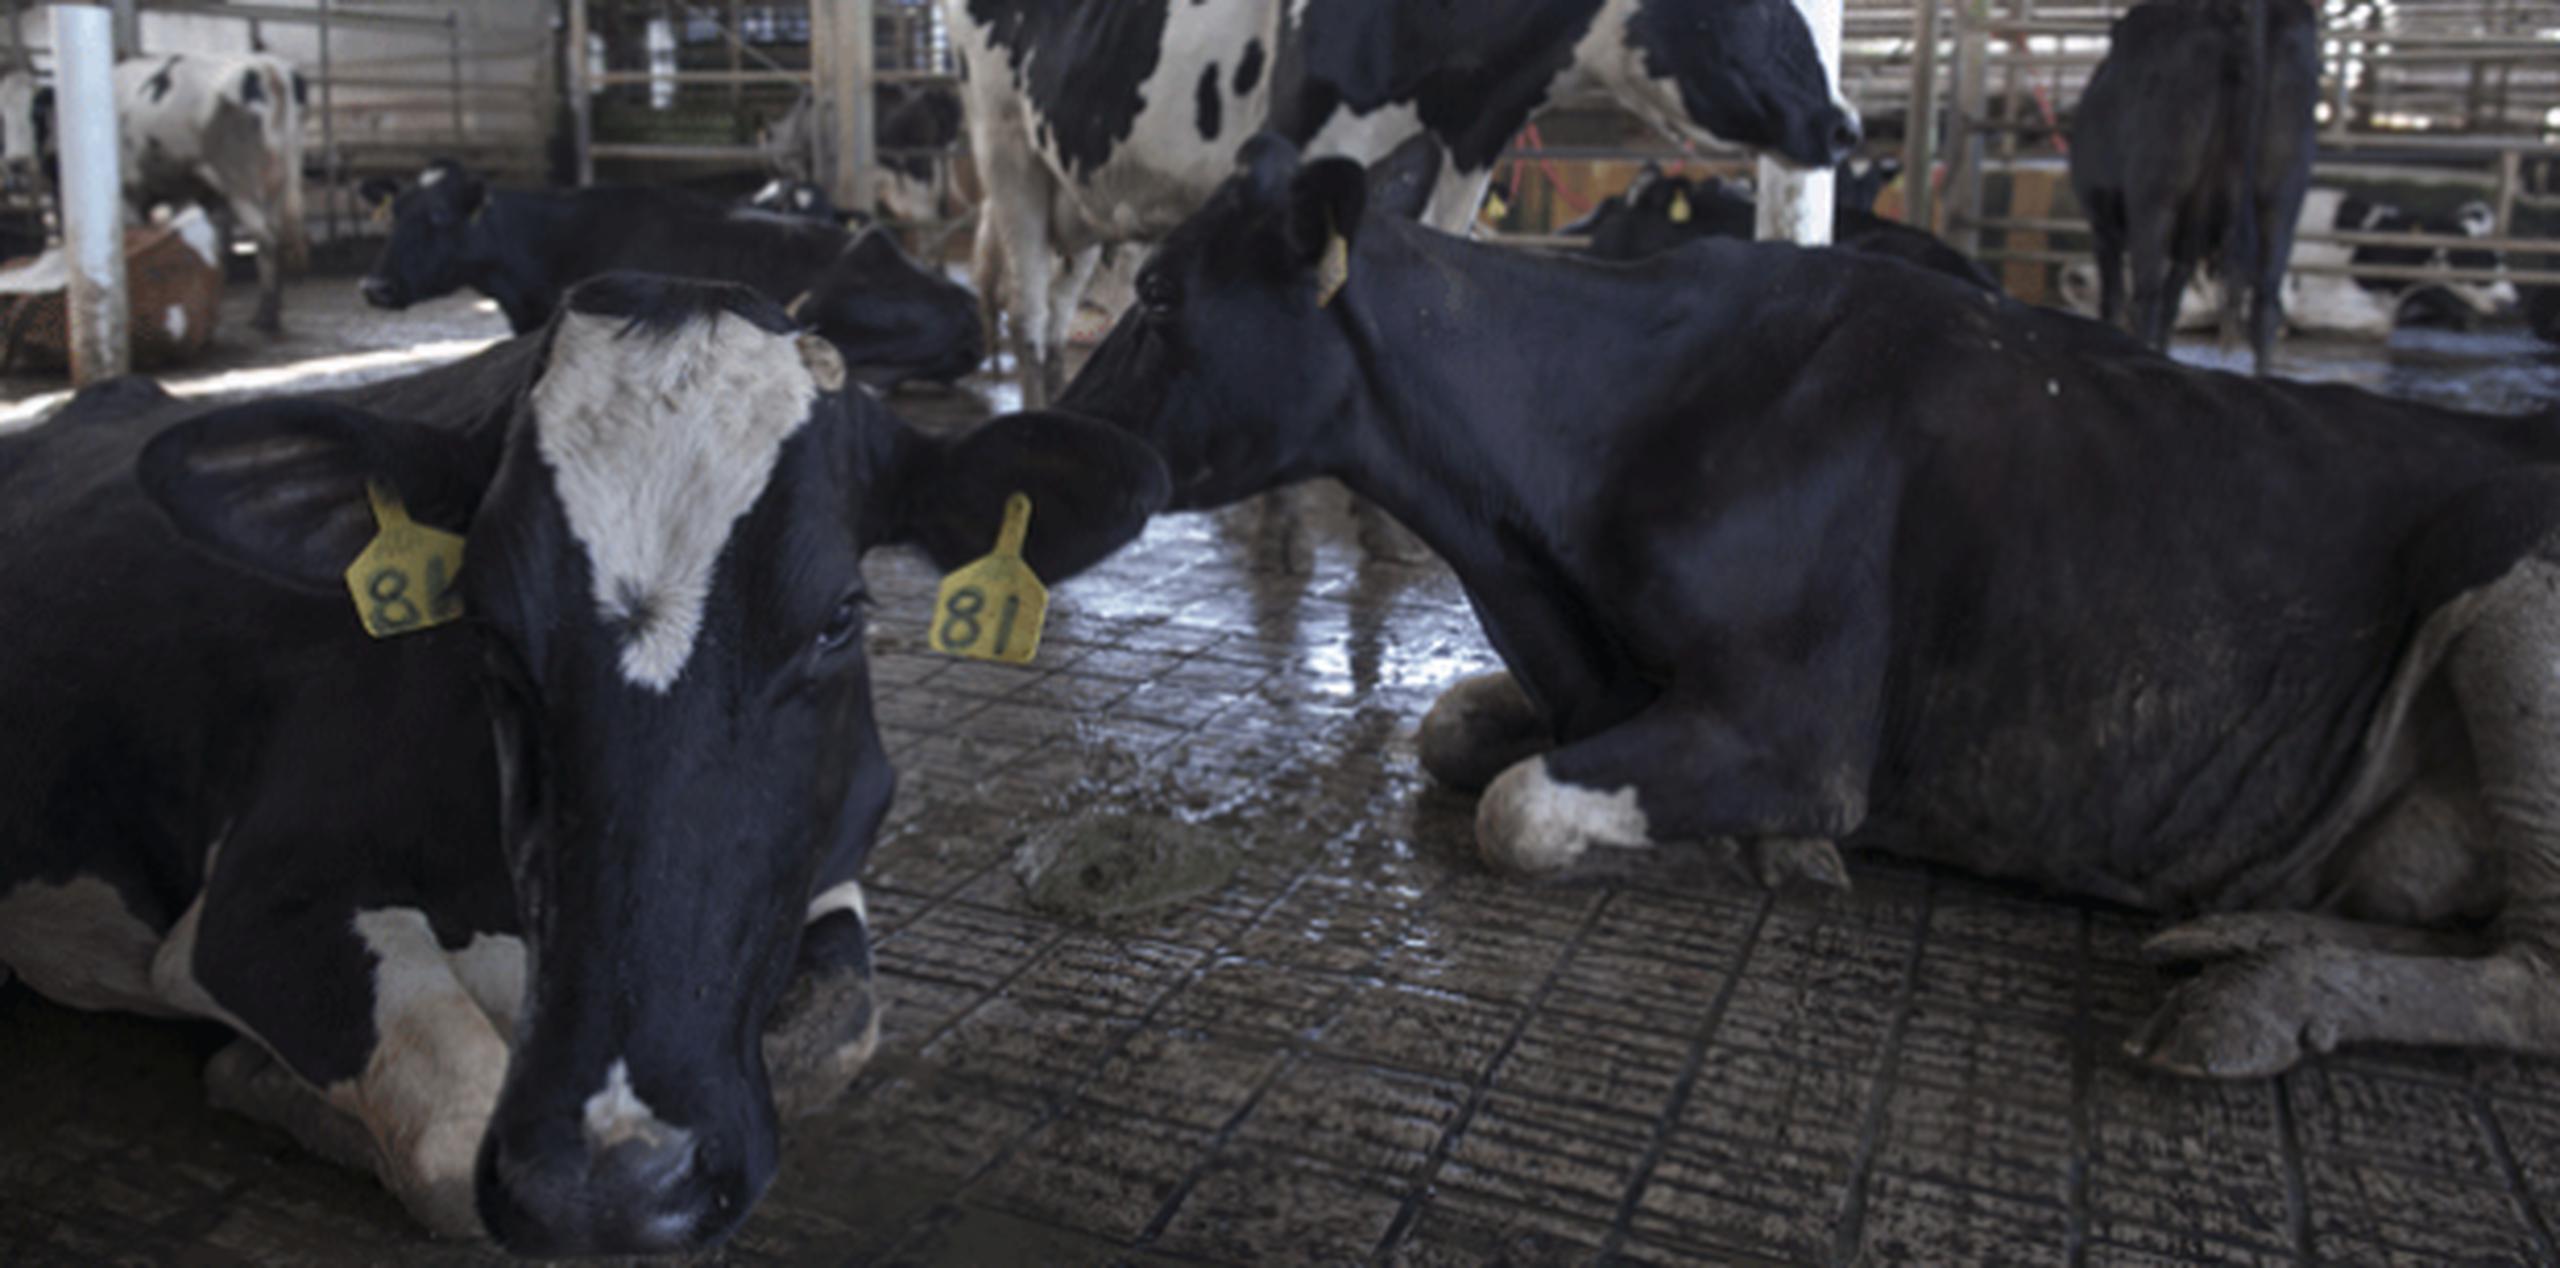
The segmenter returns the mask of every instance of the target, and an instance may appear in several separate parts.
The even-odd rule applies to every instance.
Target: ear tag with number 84
[[[947,575],[940,587],[928,644],[939,653],[1025,665],[1036,655],[1045,619],[1047,591],[1021,554],[1033,505],[1025,494],[1016,491],[1007,498],[1003,523],[994,552]]]
[[[365,631],[377,640],[417,632],[455,621],[463,615],[463,605],[456,586],[464,552],[464,537],[414,523],[397,495],[378,484],[368,484],[368,494],[379,533],[345,572],[346,583]]]

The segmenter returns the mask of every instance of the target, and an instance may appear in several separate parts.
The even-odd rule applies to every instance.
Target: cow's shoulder
[[[1065,0],[968,0],[966,10],[988,46],[1005,59],[1003,71],[1036,113],[1044,143],[1070,172],[1089,172],[1102,166],[1134,129],[1138,117],[1149,105],[1141,90],[1165,59],[1172,0],[1127,0],[1123,3],[1089,4]]]

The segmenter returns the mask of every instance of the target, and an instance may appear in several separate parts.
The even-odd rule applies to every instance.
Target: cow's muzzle
[[[634,1137],[600,1149],[579,1138],[496,1141],[482,1153],[477,1188],[479,1214],[490,1235],[511,1252],[544,1257],[657,1254],[702,1249],[726,1237],[754,1201],[754,1182],[743,1167],[716,1162],[716,1143],[686,1131],[671,1130],[652,1137]]]

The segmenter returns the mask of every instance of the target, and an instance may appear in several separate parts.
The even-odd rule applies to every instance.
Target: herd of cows
[[[2075,159],[2120,208],[2135,281],[2104,283],[2146,335],[2017,301],[1945,244],[1844,199],[1835,250],[1751,242],[1739,191],[1658,174],[1593,215],[1588,254],[1516,251],[1462,235],[1506,137],[1567,89],[1599,88],[1675,136],[1717,135],[1826,167],[1860,140],[1786,0],[1500,0],[1492,5],[944,0],[967,65],[966,124],[988,199],[979,245],[1040,400],[953,438],[910,429],[871,386],[967,374],[986,351],[970,293],[778,183],[763,209],[650,190],[507,192],[450,163],[366,190],[391,227],[363,294],[389,308],[467,287],[498,301],[515,336],[464,362],[365,387],[205,407],[133,378],[90,387],[0,453],[0,967],[62,1004],[222,1021],[241,1036],[207,1071],[214,1096],[383,1181],[429,1229],[538,1254],[670,1251],[715,1244],[744,1221],[775,1172],[779,1124],[845,1089],[878,1034],[862,869],[896,783],[872,721],[861,557],[903,544],[949,569],[985,553],[1016,493],[1035,505],[1023,558],[1060,584],[1175,513],[1331,476],[1394,516],[1455,570],[1505,670],[1451,685],[1415,737],[1431,778],[1477,796],[1476,845],[1489,867],[1540,879],[1640,871],[1665,851],[1733,860],[1758,881],[1849,885],[1842,851],[1881,851],[2182,918],[2151,951],[2197,969],[2130,1043],[2133,1058],[2182,1075],[2261,1078],[2344,1043],[2560,1048],[2560,418],[2494,418],[2183,366],[2155,351],[2194,259],[2219,252],[2263,336],[2305,170],[2289,156],[2216,138],[2269,130],[2281,97],[2203,102],[2182,156],[2084,114]],[[1061,312],[1105,245],[1152,242],[1129,309],[1071,380],[1058,357]],[[2150,0],[2124,21],[2199,24],[2259,71],[2291,56],[2294,0]],[[226,70],[195,91],[168,57],[160,97],[283,111],[291,87]]]

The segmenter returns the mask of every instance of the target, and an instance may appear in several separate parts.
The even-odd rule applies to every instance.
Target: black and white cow
[[[1103,246],[1159,238],[1200,205],[1229,170],[1238,143],[1267,126],[1310,150],[1374,160],[1414,135],[1431,135],[1448,158],[1433,195],[1430,223],[1458,232],[1475,217],[1499,154],[1538,111],[1567,96],[1604,92],[1666,134],[1688,140],[1718,136],[1826,167],[1858,142],[1857,118],[1829,87],[1804,15],[1793,0],[1477,0],[1471,3],[1378,3],[1373,0],[1236,0],[1212,5],[1156,0],[1104,5],[1058,0],[941,0],[964,69],[971,147],[986,195],[976,274],[984,291],[1003,262],[1004,302],[1029,402],[1039,404],[1059,375],[1062,338]]]
[[[1755,236],[1756,200],[1749,194],[1715,179],[1691,180],[1648,166],[1624,194],[1614,195],[1565,231],[1590,236],[1588,252],[1597,258],[1624,261],[1644,259],[1706,237],[1749,239]],[[1832,239],[1837,248],[1901,259],[1990,291],[1999,291],[1998,282],[1975,262],[1925,230],[1881,217],[1869,210],[1835,205]],[[1863,193],[1871,204],[1873,190]]]
[[[874,729],[865,655],[863,552],[909,541],[949,567],[988,549],[1011,491],[1034,499],[1028,562],[1047,579],[1068,576],[1132,536],[1167,490],[1161,464],[1139,443],[1079,419],[1015,417],[947,442],[908,431],[772,302],[735,286],[618,274],[575,289],[550,327],[458,366],[375,388],[205,410],[131,378],[86,391],[35,432],[0,440],[0,712],[0,966],[64,1005],[219,1020],[244,1036],[207,1074],[218,1100],[275,1121],[330,1156],[374,1171],[430,1229],[542,1254],[655,1252],[717,1243],[743,1220],[775,1171],[777,1117],[816,1108],[851,1079],[877,1034],[860,872],[895,782]],[[420,521],[466,535],[457,623],[376,641],[364,632],[345,574],[377,531],[374,489]],[[443,598],[426,574],[363,588],[383,619],[413,621]]]
[[[869,224],[869,218],[862,213],[841,213],[825,189],[809,181],[776,177],[739,201],[737,205],[746,209],[780,215],[798,216],[858,228]]]
[[[124,195],[136,216],[147,216],[156,204],[200,203],[254,243],[261,291],[252,325],[271,334],[281,329],[282,268],[304,266],[308,251],[302,186],[303,118],[308,93],[303,78],[287,61],[265,54],[163,55],[122,61],[113,70]],[[0,77],[0,188],[26,189],[53,184],[55,163],[54,88],[20,70]]]
[[[2342,1042],[2560,1047],[2560,425],[2438,411],[2346,389],[2263,381],[2180,366],[2106,326],[1854,253],[1711,239],[1632,267],[1466,242],[1410,223],[1422,200],[1398,171],[1373,195],[1351,162],[1305,164],[1274,141],[1157,251],[1139,278],[1140,300],[1062,396],[1063,408],[1127,425],[1167,458],[1177,508],[1208,508],[1294,480],[1330,475],[1384,505],[1451,563],[1507,671],[1455,685],[1421,724],[1423,765],[1446,785],[1482,792],[1475,828],[1486,861],[1525,874],[1611,868],[1657,847],[1845,885],[1838,847],[1880,850],[2154,911],[2210,914],[2155,941],[2160,957],[2215,965],[2172,996],[2135,1045],[2162,1067],[2213,1076],[2264,1076]]]
[[[2493,250],[2297,240],[2283,284],[2285,326],[2299,332],[2382,339],[2403,324],[2468,326],[2514,309],[2520,301],[2516,288],[2507,281],[2458,281],[2451,278],[2367,278],[2326,271],[2330,268],[2381,264],[2409,268],[2503,270],[2503,254]],[[2337,187],[2315,186],[2305,194],[2297,224],[2298,234],[2317,236],[2341,231],[2485,237],[2494,229],[2494,215],[2485,203],[2474,201],[2459,208],[2450,219],[2407,213],[2390,204],[2373,202]],[[2200,274],[2182,292],[2173,328],[2182,332],[2209,329],[2217,322],[2224,302],[2219,278]],[[2087,315],[2100,311],[2094,265],[2074,265],[2064,271],[2061,281],[2066,304]]]
[[[268,54],[172,55],[124,60],[114,68],[125,196],[137,211],[147,213],[155,203],[201,202],[255,244],[260,296],[251,324],[270,333],[281,329],[283,267],[302,268],[308,255],[302,181],[306,87],[291,64]]]
[[[985,357],[976,303],[964,287],[917,265],[886,231],[850,232],[827,221],[726,206],[686,191],[659,187],[598,187],[564,192],[493,190],[458,164],[439,160],[406,189],[378,178],[365,184],[365,198],[390,216],[390,239],[360,287],[369,303],[393,310],[469,287],[496,301],[518,334],[543,325],[572,284],[610,271],[635,270],[740,283],[789,306],[797,319],[835,342],[857,374],[884,387],[915,379],[950,382],[972,371]]]
[[[937,172],[940,156],[953,152],[962,139],[962,106],[958,95],[949,88],[935,85],[882,84],[874,87],[875,134],[878,157],[876,211],[894,220],[920,224],[940,219],[946,211],[946,189]],[[762,140],[774,169],[787,182],[806,184],[816,177],[812,157],[824,149],[833,149],[833,115],[815,97],[804,97],[766,132]]]
[[[2072,183],[2095,240],[2103,319],[2115,323],[2126,316],[2125,256],[2131,255],[2131,319],[2134,332],[2155,348],[2165,348],[2181,297],[2199,265],[2210,262],[2225,280],[2227,324],[2239,327],[2243,296],[2249,300],[2246,321],[2257,370],[2265,374],[2284,312],[2281,286],[2312,161],[2319,88],[2318,19],[2304,0],[2150,0],[2127,11],[2112,27],[2108,52],[2081,97],[2072,125],[2069,164]]]

